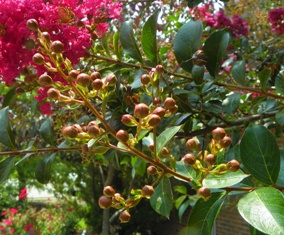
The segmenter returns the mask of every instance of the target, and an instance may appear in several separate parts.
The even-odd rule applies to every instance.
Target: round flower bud
[[[53,41],[50,48],[52,52],[53,52],[57,54],[62,53],[63,51],[64,46],[63,43],[57,40],[55,41]]]
[[[192,151],[198,151],[199,149],[199,143],[197,139],[193,138],[192,139],[188,139],[186,143],[186,148]]]
[[[144,103],[140,103],[140,104],[135,105],[134,112],[134,116],[140,119],[147,117],[149,113],[149,107],[145,104]]]
[[[154,166],[149,166],[147,169],[147,173],[150,175],[156,175],[157,173],[157,168]]]
[[[161,119],[159,115],[155,114],[151,114],[149,118],[148,123],[151,127],[156,127],[160,125],[161,121]]]
[[[103,190],[104,195],[110,197],[114,196],[115,192],[116,191],[112,188],[114,187],[109,186],[105,186]]]
[[[190,165],[194,165],[196,161],[196,158],[193,154],[189,153],[187,154],[185,154],[182,159],[182,162],[183,160],[185,164]]]
[[[160,75],[162,73],[164,69],[162,65],[157,65],[155,69],[156,69],[156,70]]]
[[[77,83],[78,84],[84,87],[87,87],[90,83],[90,76],[88,74],[84,73],[80,73],[77,77],[76,81]]]
[[[226,133],[224,129],[219,127],[218,127],[212,131],[213,139],[217,141],[219,141],[225,137],[226,135]]]
[[[94,80],[93,80],[92,84],[92,88],[95,90],[100,90],[103,86],[103,81],[100,79],[96,79]]]
[[[222,139],[221,139],[219,143],[222,148],[226,148],[230,146],[232,142],[231,138],[228,136],[226,136]]]
[[[45,63],[45,59],[44,59],[43,55],[39,54],[41,53],[37,53],[33,55],[32,60],[35,64],[39,65],[43,65]]]
[[[77,137],[79,132],[78,133],[78,129],[74,126],[65,126],[67,127],[63,127],[62,132],[62,136],[67,139],[71,138],[75,138]]]
[[[47,32],[42,32],[42,35],[48,44],[49,43],[51,42],[50,34]]]
[[[160,98],[156,97],[153,99],[153,105],[155,106],[160,105],[162,101],[161,100]]]
[[[148,85],[150,81],[150,76],[147,74],[143,74],[140,78],[141,83],[144,85]]]
[[[117,79],[115,75],[113,74],[109,74],[105,79],[106,84],[108,84],[110,86],[115,86],[117,81]]]
[[[169,151],[168,148],[164,147],[163,147],[161,151],[161,155],[164,156],[168,156],[169,155]]]
[[[93,72],[92,72],[90,76],[91,76],[91,78],[93,81],[97,79],[101,79],[101,74],[99,72],[95,71]]]
[[[98,202],[100,207],[103,209],[107,209],[111,207],[112,203],[112,199],[110,197],[104,196],[102,196],[100,197]]]
[[[48,98],[53,99],[58,99],[60,95],[60,93],[57,89],[53,88],[50,88],[47,92],[47,94]]]
[[[34,19],[29,19],[26,24],[29,29],[33,31],[37,31],[39,28],[38,22]]]
[[[173,98],[169,97],[167,97],[164,102],[164,108],[167,109],[174,109],[176,104],[175,100]]]
[[[76,81],[77,77],[80,73],[80,71],[76,70],[71,70],[68,75],[68,77],[69,81],[73,81],[72,82]]]
[[[127,131],[123,130],[119,130],[116,134],[116,136],[119,140],[123,142],[127,142],[129,138],[129,135]]]
[[[98,125],[90,125],[90,126],[88,125],[87,129],[88,129],[87,133],[91,136],[90,137],[94,138],[98,137],[100,133],[100,129]]]
[[[202,188],[199,188],[197,192],[198,192],[198,196],[199,195],[205,199],[209,198],[211,196],[211,192],[209,188],[205,187],[200,187]]]
[[[212,165],[214,165],[216,161],[216,156],[213,155],[213,154],[209,154],[205,156],[204,160],[207,164]]]
[[[136,126],[136,121],[134,117],[132,115],[128,114],[124,114],[122,117],[121,121],[124,125],[129,126]]]
[[[125,210],[126,211],[121,212],[119,216],[119,219],[121,223],[125,223],[129,222],[129,221],[131,217],[130,213],[129,212]]]
[[[236,160],[234,159],[230,161],[226,164],[227,169],[233,172],[235,172],[240,169],[240,163]]]
[[[116,193],[114,194],[112,200],[113,198],[113,202],[117,203],[124,202],[124,200],[123,196],[119,193]]]
[[[87,153],[91,151],[90,150],[87,143],[86,143],[82,145],[82,151],[83,153]]]
[[[152,152],[154,152],[155,148],[156,147],[152,144],[150,144],[149,146],[148,144],[148,149]]]
[[[152,113],[157,115],[161,117],[161,118],[165,116],[166,112],[166,110],[165,109],[161,107],[158,107],[155,109],[154,110]]]
[[[154,190],[153,186],[149,185],[145,185],[142,189],[141,193],[143,194],[141,195],[147,198],[149,198],[154,194]]]
[[[38,79],[39,84],[42,86],[49,86],[53,83],[53,79],[47,74],[45,73],[41,75]]]

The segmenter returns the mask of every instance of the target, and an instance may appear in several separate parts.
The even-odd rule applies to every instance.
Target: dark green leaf
[[[36,168],[35,173],[36,178],[39,182],[43,184],[47,184],[49,182],[51,175],[51,166],[56,156],[56,153],[53,153],[53,154],[46,156],[38,163]]]
[[[225,112],[229,114],[233,114],[238,108],[240,103],[241,96],[240,92],[236,92],[236,93],[231,94],[227,96],[227,98],[223,100],[222,105]]]
[[[194,65],[191,72],[192,76],[194,82],[198,85],[202,84],[204,80],[203,81],[204,73],[204,68],[205,67],[201,66]]]
[[[216,193],[212,193],[210,198],[206,201],[202,198],[198,199],[198,200],[192,209],[188,220],[187,235],[211,235],[213,225],[216,218],[224,202],[226,193],[224,192],[220,192]]]
[[[249,227],[250,235],[266,235],[266,233],[263,233],[258,230],[252,226],[250,224]]]
[[[229,187],[236,184],[240,182],[244,179],[249,176],[241,171],[242,170],[239,170],[235,172],[230,172],[230,171],[223,175],[217,176],[219,175],[209,175],[202,181],[203,185],[209,188],[222,188]]]
[[[41,126],[39,130],[40,133],[45,141],[49,144],[53,146],[54,144],[55,146],[55,135],[53,129],[53,124],[51,119],[48,119],[44,121]]]
[[[180,129],[181,126],[173,126],[175,127],[168,128],[161,133],[157,138],[157,145],[156,149],[157,153],[160,153],[162,149],[175,135]]]
[[[183,215],[187,209],[187,208],[191,206],[191,203],[194,202],[190,199],[186,200],[179,208],[178,211],[178,215],[180,222],[181,220]]]
[[[16,98],[15,92],[16,90],[16,88],[12,88],[12,89],[8,91],[4,97],[4,99],[2,105],[3,108],[7,106],[10,106]]]
[[[243,61],[237,61],[233,66],[231,70],[231,73],[235,81],[241,85],[246,85],[246,77],[245,64],[245,60],[241,60]]]
[[[229,32],[225,29],[221,30],[218,30],[213,32],[207,39],[204,44],[204,45],[203,49],[207,56],[208,56],[206,66],[211,76],[215,78],[219,71],[221,66],[222,60],[225,54],[226,54],[226,50],[228,46],[230,38]]]
[[[141,40],[142,48],[147,58],[156,65],[157,63],[158,56],[157,52],[156,31],[157,33],[157,19],[160,12],[160,10],[158,10],[150,16],[143,26],[142,31]]]
[[[193,64],[191,60],[192,56],[198,49],[200,45],[200,42],[203,30],[202,22],[198,20],[199,21],[192,21],[192,20],[182,26],[178,31],[174,39],[173,43],[175,56],[178,62],[183,69],[189,72],[191,72],[191,71]]]
[[[155,211],[161,215],[165,216],[165,217],[169,218],[170,212],[172,208],[173,204],[173,198],[170,181],[169,180],[167,177],[163,177],[163,178],[159,183],[155,190],[154,194],[152,195],[150,199],[150,203],[152,207]]]
[[[240,199],[238,203],[238,210],[241,215],[247,222],[260,231],[264,233],[276,235],[284,235],[284,213],[283,215],[284,207],[284,199],[283,195],[280,191],[276,189],[271,187],[265,188],[260,188],[253,191],[247,194]]]
[[[284,109],[282,109],[277,112],[275,117],[277,122],[282,126],[284,125]]]
[[[201,3],[202,2],[204,1],[202,0],[187,0],[188,3],[188,7],[191,8],[195,7]]]
[[[273,135],[263,126],[251,126],[246,129],[244,134],[241,140],[240,147],[240,153],[242,162],[246,170],[254,177],[260,181],[267,184],[274,184],[276,181],[279,173],[280,167],[280,154],[278,146],[276,141]]]
[[[280,73],[276,76],[275,83],[276,91],[283,95],[284,93],[284,76]]]
[[[281,158],[280,164],[281,162],[280,166],[280,169],[277,181],[276,182],[277,186],[278,185],[284,186],[284,149],[280,149],[280,158],[281,156],[280,160]]]
[[[128,22],[126,22],[122,24],[120,31],[120,41],[122,46],[126,53],[134,59],[138,61],[143,64],[143,60],[134,36],[132,24]]]
[[[4,182],[7,178],[8,179],[10,173],[14,165],[15,157],[9,157],[5,159],[6,160],[1,161],[0,166],[0,183]]]
[[[11,129],[9,119],[9,107],[6,107],[1,110],[0,111],[0,137],[1,135],[0,141],[2,144],[9,148],[14,149],[16,148],[15,139],[14,135]]]
[[[271,72],[271,70],[266,68],[267,69],[264,69],[261,71],[260,72],[258,75],[260,82],[262,90],[265,91],[267,90],[267,83],[269,79]]]
[[[116,31],[113,36],[113,42],[114,52],[118,60],[121,60],[121,51],[119,49],[119,31]]]
[[[196,177],[196,173],[191,166],[188,165],[184,163],[185,162],[181,160],[177,162],[176,163],[176,172],[180,174],[181,175],[185,176],[189,178],[194,178]],[[181,178],[180,180],[182,180]]]

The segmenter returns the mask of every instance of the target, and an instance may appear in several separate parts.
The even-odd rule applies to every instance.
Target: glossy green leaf
[[[178,215],[180,222],[182,219],[182,217],[187,209],[190,207],[193,202],[191,199],[186,200],[179,208],[178,211]]]
[[[276,121],[282,126],[284,125],[284,109],[282,109],[278,111],[275,116]]]
[[[157,43],[156,39],[157,27],[157,21],[160,10],[158,10],[149,17],[145,23],[142,29],[141,42],[142,48],[147,58],[156,65],[157,63],[158,56],[157,49]]]
[[[163,177],[163,178],[159,183],[155,189],[155,191],[153,195],[152,195],[150,199],[150,203],[152,207],[155,211],[161,215],[165,216],[165,217],[169,218],[170,212],[173,206],[173,198],[171,186],[169,179],[167,177]]]
[[[132,23],[128,22],[126,22],[122,24],[120,31],[120,41],[122,46],[125,51],[129,56],[143,64],[143,60],[138,46],[134,36],[133,30]]]
[[[189,178],[193,178],[192,179],[196,177],[196,172],[194,171],[192,167],[186,164],[185,164],[183,160],[179,160],[181,161],[176,162],[176,172],[180,174],[181,175],[185,176]],[[182,180],[181,178],[180,180]]]
[[[225,199],[226,192],[219,192],[217,193],[212,193],[210,198],[206,201],[202,198],[198,199],[198,200],[192,209],[188,220],[188,225],[186,234],[189,235],[211,235],[213,225],[215,220],[219,213]]]
[[[113,42],[114,52],[118,60],[121,60],[121,52],[119,48],[119,31],[116,31],[113,36]]]
[[[276,185],[279,185],[284,186],[284,149],[280,149],[280,169],[277,181],[276,180]]]
[[[1,138],[0,139],[0,143],[11,149],[15,149],[16,147],[15,141],[15,137],[11,129],[9,118],[9,107],[6,107],[1,110],[0,111],[0,134]]]
[[[280,154],[278,146],[276,141],[273,135],[263,126],[251,126],[246,129],[244,134],[241,140],[240,147],[240,154],[242,162],[246,170],[254,177],[260,181],[267,184],[274,184],[277,180],[280,168]]]
[[[266,68],[267,69],[263,69],[258,75],[258,79],[259,78],[262,90],[265,91],[267,90],[267,84],[270,77],[271,71],[270,69]]]
[[[198,20],[199,21],[195,21],[191,20],[182,26],[178,31],[174,39],[173,43],[175,56],[178,62],[183,69],[189,72],[191,72],[191,70],[193,66],[193,64],[191,60],[192,56],[198,49],[200,45],[200,41],[202,36],[203,29],[202,22]]]
[[[41,183],[43,184],[47,184],[49,182],[51,175],[51,166],[56,156],[56,153],[53,153],[53,154],[45,156],[44,157],[37,165],[35,172],[36,179]]]
[[[265,233],[263,233],[252,226],[250,224],[249,227],[250,235],[268,235]]]
[[[17,97],[15,92],[16,90],[15,86],[14,88],[10,89],[6,94],[4,97],[4,99],[2,105],[3,108],[7,106],[9,106],[15,101],[16,97]]]
[[[4,182],[7,178],[8,179],[10,173],[14,165],[15,159],[15,157],[9,157],[4,160],[0,162],[0,183]]]
[[[230,171],[223,175],[218,176],[216,175],[209,175],[202,181],[203,185],[209,188],[223,188],[231,186],[236,184],[240,182],[244,179],[249,176],[241,171],[242,170],[239,170],[235,172],[230,172]]]
[[[246,85],[246,77],[245,64],[245,60],[241,60],[243,61],[237,61],[233,66],[231,70],[231,73],[234,79],[238,84],[242,85]]]
[[[238,108],[240,103],[241,95],[241,93],[239,92],[235,92],[235,93],[228,95],[226,99],[223,100],[222,105],[224,111],[229,114],[233,114]]]
[[[181,126],[173,126],[175,127],[168,128],[161,133],[157,138],[157,145],[156,149],[157,153],[160,153],[162,149],[175,135],[180,129]]]
[[[264,233],[271,234],[284,235],[284,198],[282,193],[278,190],[274,188],[270,187],[257,189],[247,194],[240,199],[237,206],[238,210],[241,215],[247,222],[260,231]]]
[[[284,93],[284,76],[280,73],[276,76],[275,83],[275,87],[277,92],[283,95]]]
[[[39,131],[41,135],[44,140],[45,141],[49,144],[53,146],[54,144],[55,146],[55,135],[53,129],[53,124],[51,119],[48,119],[44,121],[41,126],[39,130]]]
[[[204,66],[200,66],[194,65],[191,72],[192,76],[194,82],[198,85],[202,84],[205,81],[203,80],[204,74]]]
[[[226,50],[228,46],[230,38],[229,32],[225,29],[221,30],[218,30],[213,32],[205,41],[203,49],[207,56],[208,56],[206,66],[211,76],[215,78],[219,71],[221,66],[222,60],[226,53]]]

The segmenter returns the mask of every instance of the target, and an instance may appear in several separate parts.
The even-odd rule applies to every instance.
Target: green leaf
[[[0,183],[4,182],[7,178],[8,179],[10,173],[14,165],[14,162],[16,157],[9,157],[4,160],[0,162]]]
[[[53,124],[51,119],[48,119],[44,121],[41,126],[39,130],[40,134],[41,134],[43,139],[49,144],[53,146],[55,145],[55,135],[53,129]]]
[[[193,80],[197,85],[201,85],[202,84],[204,80],[203,81],[204,73],[204,66],[200,66],[194,65],[191,72]]]
[[[253,126],[247,128],[241,140],[240,147],[240,154],[242,162],[247,171],[254,177],[260,181],[267,184],[274,184],[276,181],[279,173],[280,167],[280,154],[278,146],[276,141],[273,135],[263,126]]]
[[[56,153],[53,153],[53,154],[45,156],[37,165],[35,172],[36,179],[41,183],[43,184],[47,184],[49,182],[51,175],[51,166],[56,156]]]
[[[282,109],[278,111],[275,116],[276,121],[282,126],[284,125],[284,109]]]
[[[156,65],[157,63],[158,56],[157,52],[156,31],[157,33],[157,19],[160,12],[160,10],[158,10],[149,17],[145,23],[142,29],[141,42],[142,48],[147,58]]]
[[[265,91],[267,90],[267,83],[270,77],[271,71],[270,69],[266,68],[267,69],[263,69],[258,75],[258,79],[259,78],[262,90]]]
[[[238,108],[240,103],[241,96],[240,92],[235,92],[237,93],[229,94],[227,98],[223,100],[222,105],[224,111],[229,114],[233,114]]]
[[[239,170],[235,172],[230,172],[230,171],[223,175],[218,176],[216,175],[209,175],[203,180],[202,184],[207,187],[210,188],[222,188],[229,187],[236,184],[240,182],[244,179],[249,176],[241,171],[242,170]]]
[[[163,178],[159,183],[155,190],[154,194],[152,195],[150,199],[150,203],[152,207],[155,211],[161,215],[165,216],[165,217],[169,218],[170,212],[173,206],[173,198],[170,181],[169,180],[167,177],[163,177]]]
[[[113,42],[114,52],[118,60],[121,60],[121,51],[119,49],[119,31],[116,31],[113,36]]]
[[[0,111],[0,137],[1,135],[0,141],[2,144],[11,149],[15,149],[16,148],[15,139],[14,135],[11,129],[9,119],[9,107],[6,107],[1,110]]]
[[[212,193],[210,198],[208,200],[204,200],[203,198],[198,199],[198,200],[192,209],[188,220],[188,225],[186,234],[189,235],[211,235],[213,225],[216,218],[222,206],[225,199],[226,192],[219,192],[217,193]]]
[[[4,99],[2,105],[3,108],[7,106],[9,106],[14,102],[16,98],[16,94],[15,93],[16,89],[15,87],[11,89],[6,93],[6,96],[5,94]]]
[[[143,64],[144,63],[140,52],[134,36],[133,30],[132,23],[128,22],[126,22],[122,24],[120,31],[120,41],[122,46],[125,51],[129,56]]]
[[[188,207],[191,206],[192,201],[193,203],[192,199],[190,199],[186,200],[179,208],[178,211],[178,215],[180,222],[181,220],[183,215]]]
[[[284,207],[284,198],[281,192],[277,189],[270,187],[265,188],[260,188],[253,191],[247,194],[240,199],[237,206],[238,210],[241,215],[247,222],[260,231],[264,233],[271,234],[284,235],[284,213],[283,215]]]
[[[284,186],[284,149],[280,149],[280,154],[281,160],[280,169],[277,181],[276,182],[277,186],[278,185]]]
[[[250,224],[249,227],[250,235],[266,235],[266,234],[261,232],[252,226]]]
[[[188,3],[188,7],[191,8],[195,7],[201,3],[202,2],[204,1],[202,0],[187,0]]]
[[[208,56],[206,66],[211,76],[215,78],[219,71],[221,66],[222,60],[225,54],[226,54],[226,50],[228,46],[230,38],[229,32],[225,29],[221,30],[218,30],[213,32],[205,41],[203,49],[206,55]]]
[[[176,172],[180,174],[181,175],[185,176],[189,178],[193,178],[192,179],[196,177],[196,173],[191,166],[190,166],[186,164],[185,164],[183,160],[179,160],[181,161],[176,162]],[[182,180],[181,178],[180,180]]]
[[[233,66],[231,70],[231,73],[235,81],[239,84],[245,86],[247,82],[246,81],[246,77],[245,64],[245,60],[241,60],[243,61],[237,61]]]
[[[193,66],[193,64],[191,60],[192,56],[198,49],[200,45],[200,41],[202,36],[203,29],[202,22],[198,20],[199,21],[195,21],[191,20],[182,26],[178,31],[174,39],[173,43],[175,56],[178,62],[183,69],[189,72],[191,72],[191,70]]]
[[[176,133],[180,130],[181,126],[173,126],[175,127],[168,128],[161,133],[157,138],[157,145],[156,150],[158,154],[159,154],[164,146],[174,137]]]
[[[275,87],[277,92],[283,95],[284,93],[284,76],[280,73],[276,76],[275,83]]]

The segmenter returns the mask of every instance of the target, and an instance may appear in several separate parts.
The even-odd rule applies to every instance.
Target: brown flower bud
[[[42,86],[49,86],[53,83],[53,79],[47,74],[45,73],[41,75],[38,79],[39,84]]]
[[[226,136],[222,139],[221,139],[219,143],[222,148],[226,148],[230,146],[232,142],[231,138],[228,136]]]
[[[117,79],[115,75],[113,74],[109,74],[105,79],[106,84],[108,84],[108,86],[115,86],[117,81]]]
[[[157,73],[160,74],[162,73],[164,69],[162,65],[157,65],[156,68],[155,68]]]
[[[105,186],[103,190],[104,195],[110,197],[114,196],[115,192],[116,191],[112,188],[114,187],[109,186]]]
[[[213,139],[217,141],[219,141],[225,137],[226,135],[226,133],[224,129],[219,127],[218,127],[212,131]]]
[[[29,29],[33,31],[37,31],[39,28],[38,22],[34,19],[29,19],[26,24]]]
[[[123,142],[127,142],[129,138],[129,135],[127,131],[123,130],[119,130],[116,134],[116,136],[119,140]]]
[[[37,53],[33,55],[32,60],[35,64],[40,65],[44,64],[45,63],[45,59],[44,59],[43,55],[39,54],[41,53]]]
[[[166,110],[165,109],[161,107],[158,107],[155,109],[154,110],[152,113],[157,115],[161,117],[161,118],[165,116],[166,112]]]
[[[198,196],[199,195],[205,199],[209,198],[211,196],[211,192],[209,188],[205,187],[200,187],[202,188],[199,188],[197,192],[198,192]]]
[[[50,43],[51,42],[51,38],[49,33],[47,32],[42,32],[42,35],[44,39],[45,39],[47,43]]]
[[[156,147],[152,144],[150,144],[149,146],[148,144],[148,149],[152,152],[154,152],[155,148]]]
[[[155,114],[151,114],[149,118],[148,123],[151,127],[156,127],[160,125],[161,121],[161,119],[159,115]]]
[[[155,97],[153,100],[153,105],[155,106],[160,105],[162,101],[161,100],[159,97]]]
[[[103,86],[103,81],[100,79],[95,79],[92,83],[92,88],[95,90],[100,90]]]
[[[216,156],[213,155],[213,154],[209,154],[205,156],[204,160],[207,164],[212,165],[214,165],[216,161]]]
[[[226,164],[227,169],[233,172],[235,172],[240,169],[240,163],[236,160],[234,159],[230,161]]]
[[[77,83],[78,84],[84,87],[87,87],[90,83],[91,79],[90,81],[90,76],[88,74],[84,73],[80,73],[77,77],[76,81]]]
[[[168,148],[164,147],[163,147],[161,151],[161,156],[168,156],[169,155],[169,151]]]
[[[175,100],[173,98],[169,97],[167,97],[164,102],[164,108],[167,109],[174,109],[176,104]]]
[[[190,165],[194,165],[196,161],[196,158],[193,154],[189,153],[187,154],[185,154],[182,159],[182,162],[183,160],[186,164]]]
[[[125,210],[126,211],[121,212],[119,216],[119,219],[121,223],[125,223],[129,222],[129,221],[131,217],[130,213],[129,212]]]
[[[50,88],[47,92],[47,94],[48,98],[53,99],[58,99],[60,97],[60,93],[57,89],[53,88]]]
[[[95,71],[93,72],[92,72],[90,76],[91,76],[91,78],[93,81],[97,79],[101,79],[101,74],[99,72]]]
[[[123,115],[121,121],[124,125],[129,126],[136,126],[136,124],[137,124],[135,119],[132,115],[128,114],[124,114],[126,115]]]
[[[147,74],[143,74],[140,78],[141,83],[144,85],[148,85],[150,81],[150,76]]]
[[[192,139],[188,139],[186,143],[186,148],[192,151],[198,151],[199,149],[199,143],[197,139],[193,138]]]
[[[67,126],[62,129],[62,136],[67,139],[72,138],[76,138],[78,136],[78,132],[79,133],[77,128],[73,125],[74,126]]]
[[[77,77],[80,73],[80,71],[76,70],[71,70],[68,75],[68,77],[69,81],[73,81],[72,82],[76,81]]]
[[[87,129],[88,127],[88,129],[87,133],[91,136],[90,137],[94,138],[98,137],[100,133],[100,129],[98,125],[88,125]]]
[[[141,195],[147,198],[149,198],[154,194],[154,190],[153,186],[149,185],[145,185],[142,189],[141,193],[143,194]]]
[[[134,116],[140,119],[143,118],[147,117],[149,113],[149,108],[146,104],[142,103],[135,105],[134,112]]]
[[[115,193],[112,199],[114,203],[120,203],[125,201],[125,200],[121,194],[119,193]]]
[[[55,41],[53,41],[50,48],[52,52],[53,52],[57,54],[62,53],[63,51],[64,46],[63,43],[57,40]]]
[[[107,209],[111,207],[112,203],[112,199],[109,197],[106,196],[102,196],[100,197],[98,203],[99,201],[99,206],[103,209]]]
[[[157,173],[157,168],[156,167],[151,165],[151,167],[150,165],[147,169],[147,173],[150,175],[156,175]]]

